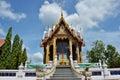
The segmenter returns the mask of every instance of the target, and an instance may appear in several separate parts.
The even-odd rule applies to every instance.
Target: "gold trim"
[[[81,72],[76,69],[75,68],[75,67],[71,65],[72,70],[79,75],[83,75],[83,72]]]
[[[56,69],[56,65],[54,65],[51,70],[47,71],[45,74],[45,76],[49,75]]]

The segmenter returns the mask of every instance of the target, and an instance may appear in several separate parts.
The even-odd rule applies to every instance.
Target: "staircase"
[[[53,76],[49,77],[51,78],[46,80],[81,80],[81,78],[77,78],[77,77],[71,69],[70,66],[57,66],[56,69],[55,74],[54,72]]]

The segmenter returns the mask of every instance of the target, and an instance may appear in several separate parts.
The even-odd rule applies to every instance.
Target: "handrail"
[[[75,68],[72,64],[71,67],[73,70],[75,72],[80,75],[83,75],[83,72],[81,72],[76,69]]]
[[[49,75],[55,70],[56,66],[55,64],[50,70],[45,73],[46,76]]]

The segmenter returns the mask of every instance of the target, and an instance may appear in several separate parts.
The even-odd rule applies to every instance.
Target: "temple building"
[[[63,13],[61,13],[61,18],[60,18],[58,23],[52,28],[48,28],[50,29],[48,31],[44,31],[44,34],[43,39],[40,45],[40,46],[44,48],[44,58],[43,62],[44,64],[48,64],[50,60],[51,61],[52,61],[53,64],[55,60],[55,58],[53,57],[57,56],[57,65],[69,65],[70,61],[69,63],[70,59],[69,61],[69,56],[72,56],[73,62],[75,59],[78,63],[82,63],[82,47],[86,45],[85,44],[81,36],[80,31],[76,31],[68,24],[67,23],[64,18],[63,15]]]
[[[82,38],[81,32],[79,30],[75,30],[74,28],[69,25],[68,25],[63,16],[63,13],[61,13],[61,16],[58,22],[53,28],[49,28],[48,31],[44,31],[43,39],[40,45],[40,46],[44,48],[44,58],[43,63],[39,64],[30,63],[32,62],[30,61],[26,61],[25,66],[21,63],[21,65],[17,68],[19,68],[18,70],[14,69],[16,70],[11,69],[11,70],[4,69],[0,69],[0,80],[120,80],[120,68],[107,68],[107,66],[104,61],[102,65],[100,61],[96,63],[83,63],[82,60],[82,47],[86,46],[85,45],[85,43],[83,39]],[[2,51],[2,49],[4,45],[5,41],[4,39],[0,39],[0,54]]]

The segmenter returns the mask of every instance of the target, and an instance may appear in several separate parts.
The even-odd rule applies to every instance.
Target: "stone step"
[[[58,77],[53,77],[55,78],[46,79],[49,80],[82,80],[79,78],[77,78],[71,77],[66,78],[62,77],[64,78]]]
[[[56,72],[58,73],[55,72],[54,74],[61,75],[61,74],[64,75],[73,75],[75,73],[69,73],[63,72],[65,73],[60,73]]]
[[[56,70],[56,72],[59,71],[64,71],[62,72],[69,71],[73,71],[71,70]]]
[[[71,71],[64,71],[66,72],[62,71],[55,71],[55,73],[74,73]]]
[[[71,69],[57,69],[55,70],[62,71],[60,70],[65,71],[63,70],[67,71],[71,71]]]
[[[63,72],[61,73],[66,72],[74,72],[72,71],[54,71],[57,72]]]
[[[54,74],[61,75],[73,75],[73,73],[56,73]]]
[[[78,76],[72,75],[53,75],[53,77],[76,77]]]
[[[81,78],[77,78],[77,77],[74,73],[70,67],[71,66],[59,66],[55,68],[57,69],[56,70],[54,74],[53,75],[53,76],[49,77],[51,78],[46,80],[81,80]]]

